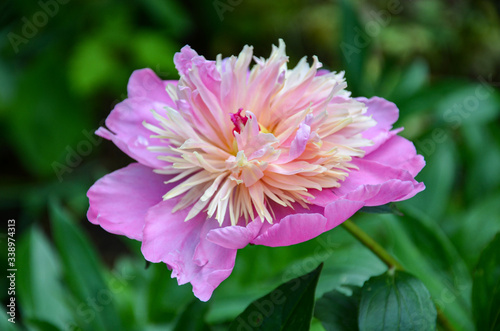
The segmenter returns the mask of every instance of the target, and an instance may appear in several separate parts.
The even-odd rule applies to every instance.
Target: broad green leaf
[[[360,214],[362,228],[371,235],[399,260],[406,269],[421,280],[430,292],[436,305],[440,308],[454,327],[460,330],[473,330],[470,299],[471,282],[470,275],[464,262],[453,245],[436,222],[427,217],[417,208],[404,207],[405,218],[399,218],[393,215]]]
[[[399,271],[389,271],[381,275],[371,278],[366,282],[362,288],[359,309],[359,327],[360,331],[369,330],[434,330],[436,326],[436,319],[437,313],[429,292],[425,286],[420,280],[408,273]]]
[[[358,242],[346,231],[339,227],[320,236],[307,242],[291,246],[274,248],[263,246],[251,245],[240,251],[231,278],[231,282],[223,282],[214,293],[211,309],[208,314],[207,319],[210,323],[218,323],[233,319],[253,301],[264,295],[283,283],[306,273],[323,261],[325,264],[315,292],[319,295],[345,285],[361,286],[370,277],[384,272],[387,268],[375,255]],[[353,263],[353,261],[363,261],[363,263]],[[250,273],[252,277],[248,277]]]
[[[76,308],[77,325],[86,330],[100,330],[123,329],[113,302],[115,296],[113,290],[109,288],[103,275],[105,270],[98,259],[95,250],[79,228],[75,226],[69,215],[56,201],[52,200],[49,207],[52,229],[56,245],[61,257],[65,279],[71,291],[78,301]]]
[[[353,291],[348,295],[337,290],[335,290],[325,293],[316,303],[314,315],[322,324],[326,331],[354,331],[358,330],[358,312],[361,294],[361,288],[353,286],[349,288]]]
[[[173,331],[180,331],[189,330],[198,331],[209,330],[209,327],[204,320],[204,318],[209,307],[209,303],[203,303],[197,299],[192,300],[180,315],[174,328]]]
[[[28,320],[32,320],[32,323],[39,324],[47,323],[61,329],[65,329],[68,322],[72,320],[72,311],[65,289],[62,285],[62,272],[59,258],[45,236],[39,228],[35,226],[27,230],[23,237],[19,241],[18,245],[17,264],[21,266],[23,271],[17,273],[18,290],[17,296],[22,307],[23,317]]]
[[[485,330],[496,331],[500,330],[500,231],[484,250],[481,255],[475,271],[473,280],[472,299],[473,311],[477,330]]]
[[[291,280],[281,285],[271,292],[250,304],[232,323],[229,330],[241,330],[242,328],[258,330],[309,330],[313,314],[315,290],[323,265],[321,263],[316,269],[309,273],[300,277]]]

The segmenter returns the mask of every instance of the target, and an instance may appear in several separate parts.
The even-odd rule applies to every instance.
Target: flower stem
[[[380,245],[372,238],[352,221],[348,219],[342,223],[343,227],[360,242],[366,247],[372,251],[376,256],[388,266],[389,270],[393,271],[396,270],[405,271],[404,267],[392,256]],[[438,306],[436,306],[437,314],[437,320],[442,327],[443,330],[454,331],[454,328]]]
[[[389,269],[393,269],[404,270],[403,266],[393,257],[380,245],[376,242],[367,234],[353,222],[349,219],[342,223],[342,224],[346,230],[350,233],[365,246],[369,249],[387,265]]]

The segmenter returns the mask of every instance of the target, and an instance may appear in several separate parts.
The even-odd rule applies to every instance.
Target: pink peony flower
[[[239,55],[210,62],[187,46],[174,56],[174,61],[180,76],[179,81],[162,81],[149,69],[136,70],[128,82],[128,98],[116,106],[106,120],[107,128],[98,128],[97,134],[112,141],[124,152],[137,161],[98,180],[88,191],[90,206],[87,219],[108,231],[142,241],[142,253],[148,261],[166,263],[180,284],[191,283],[195,295],[202,301],[208,300],[217,286],[231,274],[237,251],[249,244],[272,246],[285,246],[307,241],[339,225],[363,206],[375,206],[408,199],[425,188],[414,179],[425,163],[411,142],[397,135],[402,129],[391,130],[398,117],[398,108],[392,103],[377,97],[371,99],[350,97],[343,74],[321,70],[321,64],[315,56],[311,67],[304,57],[294,69],[288,69],[284,43],[281,39],[278,47],[273,46],[269,59],[252,57],[252,47],[245,46]]]

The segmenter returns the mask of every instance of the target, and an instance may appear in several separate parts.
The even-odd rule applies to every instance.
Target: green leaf
[[[173,330],[174,331],[179,331],[190,330],[197,331],[210,330],[204,319],[209,307],[208,303],[204,303],[199,301],[198,299],[193,299],[195,300],[191,301],[181,314]]]
[[[60,260],[49,243],[46,237],[38,227],[31,227],[19,241],[18,250],[18,265],[23,266],[23,272],[18,272],[18,296],[24,318],[37,322],[31,322],[37,324],[48,324],[56,326],[60,329],[65,329],[67,326],[67,321],[72,319],[71,308],[68,303],[67,296],[61,284],[62,276]]]
[[[458,330],[473,330],[470,299],[471,282],[470,275],[464,262],[453,245],[436,222],[430,218],[426,218],[420,209],[406,207],[403,210],[405,214],[404,220],[389,214],[377,215],[360,214],[363,228],[368,233],[372,234],[378,242],[382,243],[387,250],[401,262],[405,269],[420,279],[432,295],[434,301],[441,309],[453,326]]]
[[[349,287],[352,291],[351,295],[347,295],[339,291],[335,290],[325,293],[316,303],[314,315],[322,324],[326,331],[354,331],[358,330],[358,312],[361,294],[361,288],[356,286]]]
[[[52,200],[49,211],[55,242],[61,257],[66,281],[71,291],[78,301],[76,307],[77,325],[86,330],[100,330],[123,329],[113,302],[115,294],[105,281],[103,274],[105,270],[99,261],[96,252],[81,230],[76,227],[68,214],[56,201]]]
[[[266,294],[281,284],[306,273],[323,261],[324,265],[316,290],[318,296],[346,284],[360,286],[368,279],[385,271],[387,267],[375,255],[356,240],[340,226],[332,231],[328,231],[314,239],[303,243],[291,246],[274,248],[256,245],[251,245],[240,251],[231,277],[234,281],[222,283],[215,292],[211,308],[207,317],[208,323],[221,323],[228,320],[232,320],[240,313],[253,301]],[[368,217],[377,214],[363,214]],[[363,263],[353,263],[353,261],[363,261]],[[251,272],[252,278],[247,277]]]
[[[397,271],[389,271],[381,275],[370,278],[364,285],[362,289],[361,298],[359,309],[359,330],[434,330],[436,327],[436,321],[437,313],[429,292],[422,282],[415,277],[405,272]]]
[[[485,330],[496,331],[500,330],[500,231],[484,250],[481,255],[473,277],[472,301],[473,309],[477,330]]]
[[[315,290],[323,266],[322,262],[316,269],[309,273],[300,277],[291,280],[281,285],[271,292],[250,304],[232,323],[229,330],[239,330],[243,329],[262,330],[309,330],[313,314]]]

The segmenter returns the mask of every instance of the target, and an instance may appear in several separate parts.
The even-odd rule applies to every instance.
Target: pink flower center
[[[230,116],[231,120],[234,125],[233,133],[234,135],[234,132],[241,133],[241,129],[245,126],[248,120],[248,116],[242,116],[241,112],[243,111],[243,108],[239,108],[237,113],[231,113]]]

